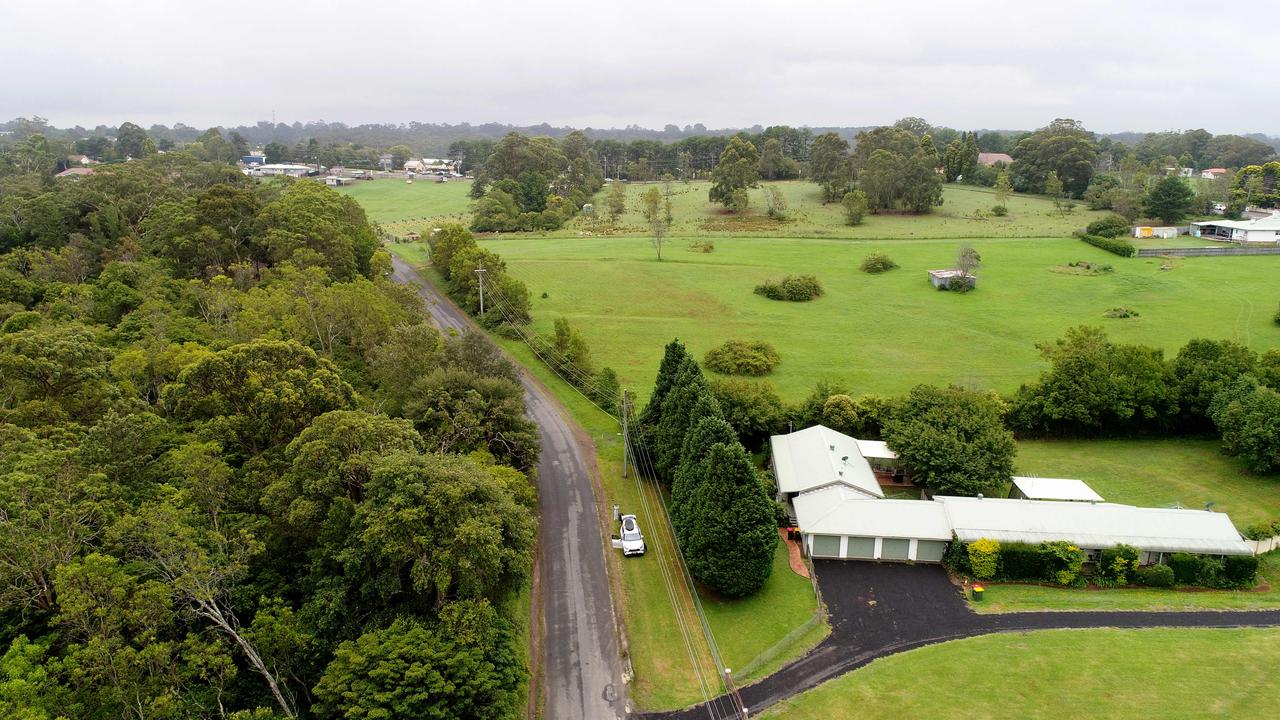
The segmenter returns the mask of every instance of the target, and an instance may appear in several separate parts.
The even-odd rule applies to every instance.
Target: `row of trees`
[[[528,578],[536,530],[535,492],[530,480],[540,447],[512,366],[481,336],[443,337],[429,325],[419,298],[386,277],[391,265],[360,207],[312,180],[250,184],[231,168],[172,152],[105,168],[77,182],[51,184],[33,173],[0,178],[0,202],[6,209],[0,269],[0,593],[0,643],[5,649],[0,711],[14,717],[230,717],[247,720],[293,717],[515,717],[521,710],[527,676],[512,598]]]
[[[745,597],[758,591],[770,576],[778,535],[774,506],[767,487],[721,409],[701,368],[677,339],[667,345],[650,400],[639,417],[637,435],[642,455],[652,449],[655,478],[671,488],[671,520],[691,576],[726,597]]]
[[[481,232],[557,229],[578,212],[603,185],[603,177],[598,160],[584,134],[576,131],[559,143],[549,138],[530,138],[513,132],[498,142],[476,171],[470,194],[476,199],[472,229]]]

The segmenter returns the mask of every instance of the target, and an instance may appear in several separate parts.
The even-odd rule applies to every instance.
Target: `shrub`
[[[1225,564],[1222,559],[1216,557],[1202,556],[1197,556],[1198,565],[1195,578],[1195,584],[1204,587],[1223,587],[1227,584],[1225,580]]]
[[[1122,306],[1108,309],[1104,314],[1105,317],[1113,319],[1124,319],[1138,317],[1140,314],[1135,310]]]
[[[1114,238],[1128,234],[1130,228],[1129,221],[1117,214],[1111,214],[1098,219],[1089,224],[1085,230],[1088,235],[1098,236],[1108,238]]]
[[[1175,580],[1174,570],[1168,565],[1158,564],[1146,567],[1139,568],[1136,573],[1136,578],[1139,584],[1149,587],[1164,588],[1173,587]]]
[[[1251,540],[1264,540],[1280,534],[1280,521],[1273,521],[1271,522],[1261,522],[1250,525],[1243,532],[1244,536]]]
[[[1125,584],[1133,578],[1133,572],[1138,568],[1139,558],[1139,549],[1124,544],[1111,548],[1104,549],[1101,553],[1098,565],[1098,572],[1101,577],[1117,584]]]
[[[1168,564],[1174,575],[1175,583],[1179,585],[1192,585],[1196,583],[1200,563],[1198,557],[1189,553],[1175,553],[1168,559]]]
[[[955,574],[966,575],[972,574],[967,546],[953,535],[952,540],[948,543],[944,553],[942,563],[946,569]]]
[[[749,195],[747,190],[741,188],[732,191],[728,206],[731,211],[735,213],[742,213],[749,207]]]
[[[1041,560],[1043,564],[1044,578],[1063,586],[1076,585],[1080,580],[1080,572],[1084,562],[1085,554],[1079,547],[1065,541],[1050,541],[1040,544],[1040,550]]]
[[[1108,252],[1124,257],[1135,257],[1137,252],[1136,246],[1127,241],[1114,238],[1109,238],[1096,235],[1086,234],[1080,237],[1085,242]]]
[[[761,341],[730,340],[706,353],[703,364],[709,369],[722,374],[759,376],[767,374],[773,370],[780,361],[780,356],[771,344]]]
[[[821,296],[823,292],[821,285],[815,276],[809,275],[790,275],[777,282],[770,281],[760,284],[754,289],[755,293],[774,300],[798,302],[809,301]]]
[[[992,214],[997,217],[1005,217],[1008,213],[1008,209],[1005,205],[1001,204],[997,204],[991,208]]]
[[[865,257],[860,267],[861,271],[873,274],[882,273],[900,267],[886,255],[882,253],[871,253]]]
[[[686,249],[692,252],[710,253],[715,250],[715,245],[714,240],[691,241]]]
[[[975,578],[985,580],[994,578],[998,571],[1000,555],[1000,543],[995,540],[983,538],[968,544],[967,550],[970,567]]]
[[[854,190],[845,194],[842,199],[842,206],[844,210],[846,224],[853,226],[861,224],[864,218],[868,208],[868,201],[864,192],[860,190]]]
[[[1277,311],[1273,317],[1273,322],[1278,325],[1280,325],[1280,309],[1277,309]]]
[[[1013,580],[1038,580],[1044,578],[1043,563],[1038,546],[1024,543],[1009,543],[1001,545],[1000,556],[1003,577]]]
[[[1231,586],[1244,589],[1250,588],[1256,584],[1259,561],[1256,556],[1250,555],[1246,556],[1227,556],[1224,563],[1223,580]]]
[[[788,207],[784,196],[780,190],[775,186],[770,185],[764,188],[764,194],[767,210],[767,215],[775,220],[784,221],[788,218]]]

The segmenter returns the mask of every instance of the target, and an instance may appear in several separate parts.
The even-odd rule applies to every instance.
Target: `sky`
[[[5,0],[0,12],[0,119],[39,115],[57,126],[139,123],[235,126],[264,120],[305,121],[538,124],[603,127],[703,124],[710,128],[762,125],[865,126],[913,115],[958,129],[1031,129],[1063,116],[1078,119],[1097,132],[1207,129],[1214,133],[1253,132],[1280,135],[1280,93],[1275,82],[1275,44],[1252,35],[1275,20],[1270,2],[1243,0],[1222,7],[1202,2],[1126,0],[1059,2],[820,0],[647,0],[643,2],[539,0],[221,0],[215,3],[180,0]]]

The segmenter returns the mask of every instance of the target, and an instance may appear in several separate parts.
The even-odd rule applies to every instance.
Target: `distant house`
[[[1201,171],[1200,176],[1203,179],[1213,180],[1226,175],[1229,171],[1225,168],[1209,168]]]
[[[417,174],[437,174],[450,175],[456,173],[456,163],[447,159],[427,158],[410,160],[405,162],[403,168],[404,172],[411,172]]]
[[[312,172],[312,168],[305,165],[283,164],[265,164],[252,169],[252,174],[262,176],[278,176],[301,177],[306,176]]]
[[[1195,172],[1193,168],[1185,167],[1165,167],[1164,170],[1166,175],[1186,178],[1190,178],[1194,176]]]
[[[1191,236],[1208,239],[1245,244],[1265,243],[1272,244],[1280,243],[1280,211],[1266,217],[1247,220],[1216,220],[1191,223]]]
[[[87,166],[97,164],[100,162],[87,156],[80,154],[74,154],[67,157],[68,166],[80,165],[78,166]]]
[[[327,186],[336,187],[354,184],[356,178],[337,176],[339,175],[331,175],[325,177],[324,181]]]
[[[1133,231],[1133,237],[1138,238],[1160,238],[1165,239],[1177,237],[1181,232],[1181,228],[1166,226],[1162,227],[1144,226],[1136,226]]]
[[[255,154],[257,153],[244,156],[240,159],[241,163],[247,166],[258,166],[265,165],[267,162],[265,154]]]
[[[379,164],[383,171],[392,171],[393,156],[390,154],[381,154],[379,157]]]
[[[976,288],[977,277],[958,269],[942,269],[928,271],[931,284],[938,289],[948,289],[955,283],[962,283],[967,284],[969,288]]]
[[[88,167],[70,167],[61,172],[58,173],[53,177],[58,178],[76,178],[93,174],[95,169]]]
[[[982,165],[989,167],[999,165],[1011,165],[1014,161],[1012,157],[1005,153],[990,153],[980,152],[978,155],[978,162]]]

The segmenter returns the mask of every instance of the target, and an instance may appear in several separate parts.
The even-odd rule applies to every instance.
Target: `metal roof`
[[[846,486],[833,485],[828,487],[802,493],[792,500],[796,513],[797,523],[803,532],[811,534],[949,540],[953,535],[946,516],[946,509],[941,503],[917,500],[870,498]]]
[[[855,441],[861,454],[864,458],[886,459],[897,460],[897,453],[890,449],[885,441],[856,439]]]
[[[1075,503],[1014,499],[968,498],[938,496],[933,500],[945,508],[950,526],[960,540],[967,542],[983,538],[1007,542],[1036,543],[1053,540],[1068,541],[1085,548],[1103,548],[1126,544],[1147,551],[1242,555],[1254,554],[1226,514],[1200,510],[1145,508],[1109,503]]]
[[[1043,500],[1088,501],[1101,502],[1105,499],[1081,480],[1031,477],[1015,477],[1011,478],[1014,486],[1028,499]]]
[[[1280,214],[1273,214],[1269,216],[1252,220],[1226,220],[1195,222],[1190,224],[1198,227],[1213,226],[1244,230],[1250,230],[1269,231],[1280,230]]]
[[[779,491],[785,493],[797,493],[834,483],[846,485],[868,497],[881,498],[883,494],[871,468],[859,448],[858,440],[821,425],[818,425],[785,435],[774,435],[770,439],[773,460]]]

